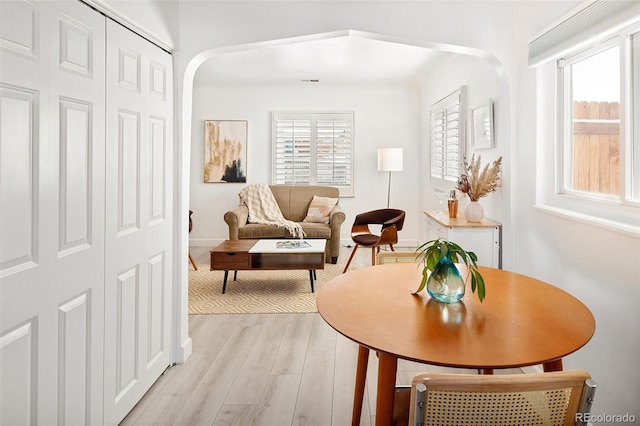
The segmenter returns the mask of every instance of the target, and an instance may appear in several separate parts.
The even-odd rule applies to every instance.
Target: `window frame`
[[[625,205],[624,198],[619,196],[623,193],[624,179],[620,180],[621,191],[618,195],[581,191],[570,188],[574,168],[573,157],[574,142],[573,117],[573,100],[571,70],[572,65],[597,54],[616,46],[621,49],[618,37],[614,37],[589,48],[581,49],[577,52],[557,60],[558,68],[557,74],[558,88],[558,109],[559,113],[558,138],[557,184],[556,192],[577,197],[598,201],[615,203],[619,201]],[[623,133],[621,128],[620,141],[623,141]],[[620,98],[620,108],[622,109],[623,102]],[[623,157],[623,150],[620,150],[621,160]],[[621,80],[621,93],[624,84]],[[622,129],[622,116],[619,120]]]
[[[560,58],[538,65],[537,69],[538,95],[537,112],[538,138],[538,152],[542,160],[538,164],[538,182],[536,208],[551,213],[579,220],[636,236],[640,236],[640,201],[631,199],[632,173],[638,173],[639,164],[634,164],[632,159],[634,144],[638,145],[638,120],[633,117],[634,100],[631,96],[633,85],[639,83],[633,81],[632,60],[639,64],[639,59],[631,56],[631,37],[640,32],[640,20],[611,34],[603,42],[601,47],[585,47],[584,44],[567,53]],[[620,51],[620,180],[620,188],[619,197],[576,191],[564,191],[565,175],[570,172],[566,167],[566,119],[573,116],[567,108],[564,95],[570,86],[561,62],[582,57],[597,50],[603,50],[613,44],[618,44]],[[554,170],[553,176],[549,176],[547,170]],[[635,105],[636,111],[640,105]]]
[[[309,185],[331,186],[339,189],[340,197],[354,197],[354,162],[355,130],[354,128],[355,116],[354,112],[349,111],[335,112],[311,112],[289,111],[274,111],[272,114],[272,169],[271,178],[272,184],[289,184],[279,181],[278,176],[278,141],[277,139],[278,121],[283,120],[309,120],[309,147],[310,151],[309,156]],[[350,183],[346,185],[338,184],[330,184],[318,183],[318,161],[317,157],[319,136],[318,127],[318,122],[324,121],[333,119],[343,121],[348,126],[350,131],[348,169],[348,179]],[[305,184],[295,181],[290,184],[300,185]]]

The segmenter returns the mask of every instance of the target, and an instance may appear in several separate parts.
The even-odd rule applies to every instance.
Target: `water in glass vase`
[[[457,302],[464,296],[465,290],[465,284],[460,272],[453,262],[447,257],[443,257],[435,267],[427,281],[427,291],[431,297],[441,302],[450,303]]]

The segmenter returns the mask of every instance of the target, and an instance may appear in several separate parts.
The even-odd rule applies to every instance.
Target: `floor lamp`
[[[403,148],[378,148],[378,171],[387,171],[389,174],[388,181],[388,185],[387,208],[389,208],[390,196],[391,172],[394,171],[403,171]]]

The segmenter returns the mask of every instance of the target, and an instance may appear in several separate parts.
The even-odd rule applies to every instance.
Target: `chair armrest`
[[[224,221],[228,224],[229,230],[229,240],[239,240],[238,231],[239,227],[243,226],[247,223],[248,217],[248,206],[241,205],[235,209],[227,212],[224,215]]]
[[[344,222],[346,218],[346,215],[343,210],[340,206],[336,204],[331,211],[329,217],[329,223],[332,229],[340,229],[340,227]]]

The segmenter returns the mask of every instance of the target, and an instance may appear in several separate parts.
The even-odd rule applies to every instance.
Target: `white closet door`
[[[104,135],[105,91],[104,83],[105,39],[105,18],[79,2],[43,2],[24,0],[1,0],[0,5],[0,374],[0,425],[56,424],[102,424],[103,400],[104,254],[105,154]]]
[[[119,422],[138,401],[170,363],[171,334],[172,228],[172,59],[170,55],[110,20],[107,24],[107,168],[106,257],[105,311],[105,423],[112,424]]]

